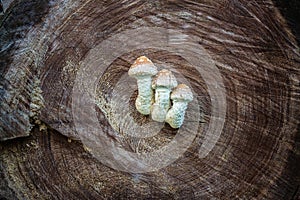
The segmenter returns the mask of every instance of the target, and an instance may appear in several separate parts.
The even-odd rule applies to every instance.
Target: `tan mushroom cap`
[[[153,79],[152,88],[154,89],[158,87],[165,87],[171,89],[177,86],[177,81],[175,77],[172,73],[171,71],[164,69],[160,71],[159,71],[154,80]]]
[[[152,61],[145,56],[140,56],[142,57],[137,58],[133,64],[130,68],[128,72],[129,76],[134,76],[132,77],[141,76],[153,76],[157,74],[157,70],[156,66],[152,63]]]
[[[189,102],[193,100],[193,94],[191,90],[187,85],[184,84],[180,84],[172,91],[171,95],[171,99],[173,100],[177,100]]]

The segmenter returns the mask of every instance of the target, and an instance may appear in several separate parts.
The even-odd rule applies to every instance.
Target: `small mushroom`
[[[155,89],[155,101],[151,108],[151,116],[154,121],[163,122],[165,121],[166,114],[170,107],[170,93],[173,88],[177,86],[177,82],[175,77],[172,73],[171,71],[164,69],[160,71],[159,71],[157,75],[153,81],[152,88]]]
[[[172,103],[173,103],[172,107],[168,112],[166,116],[166,122],[169,123],[172,128],[178,128],[182,125],[184,120],[185,112],[187,108],[188,103],[193,100],[193,95],[191,90],[187,85],[183,84],[179,84],[173,91],[171,94]]]
[[[151,107],[153,92],[151,87],[152,77],[153,76],[157,74],[157,69],[155,65],[146,56],[142,56],[138,58],[137,58],[133,64],[130,68],[128,72],[129,76],[136,78],[138,87],[138,96],[135,102],[136,109],[142,114],[145,115],[149,115]]]

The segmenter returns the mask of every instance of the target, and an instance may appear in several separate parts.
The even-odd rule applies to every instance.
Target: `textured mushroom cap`
[[[184,84],[180,84],[172,91],[171,95],[171,99],[174,100],[178,100],[185,101],[189,102],[193,100],[193,94],[191,90],[187,85]]]
[[[145,56],[140,56],[142,57],[137,58],[133,64],[130,68],[128,72],[129,76],[134,76],[132,77],[141,76],[153,76],[157,74],[157,70],[156,66],[152,63],[152,61]]]
[[[165,87],[171,89],[177,86],[177,81],[175,77],[172,73],[171,71],[164,69],[160,71],[159,71],[155,78],[154,79],[152,84],[152,88],[155,89],[158,87]]]

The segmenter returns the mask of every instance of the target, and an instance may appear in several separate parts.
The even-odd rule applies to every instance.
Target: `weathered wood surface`
[[[1,93],[0,144],[0,198],[7,199],[204,199],[299,199],[299,170],[300,67],[299,47],[293,34],[284,19],[271,1],[209,1],[135,1],[131,0],[113,1],[45,1],[14,1],[1,19],[0,34],[1,49],[0,56],[1,67],[0,88]],[[80,138],[75,130],[72,112],[72,91],[76,75],[89,51],[108,38],[125,30],[146,26],[179,29],[186,34],[200,38],[198,44],[204,47],[214,61],[222,76],[226,90],[226,99],[227,105],[225,123],[218,141],[208,156],[200,160],[198,152],[211,119],[212,106],[206,84],[197,71],[184,59],[167,51],[150,48],[126,53],[112,63],[101,78],[97,90],[102,105],[109,104],[113,89],[123,73],[126,73],[134,59],[144,54],[156,63],[167,63],[175,68],[178,75],[185,76],[201,104],[204,116],[197,133],[198,136],[185,154],[172,164],[158,171],[140,174],[127,173],[114,170],[104,165],[93,157],[89,149],[80,143]],[[150,151],[170,141],[176,132],[169,127],[164,127],[164,135],[151,141],[132,139],[123,134],[115,135],[114,126],[108,122],[110,116],[106,119],[100,109],[97,109],[100,125],[106,130],[108,135],[125,148],[134,151]],[[147,119],[138,115],[131,100],[131,115],[142,125]]]

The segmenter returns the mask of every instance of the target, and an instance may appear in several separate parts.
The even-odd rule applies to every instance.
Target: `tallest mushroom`
[[[152,80],[152,76],[156,75],[157,73],[157,69],[155,65],[146,56],[142,56],[138,58],[137,58],[133,64],[130,68],[128,72],[129,76],[136,78],[138,87],[138,96],[135,103],[136,108],[141,114],[145,115],[149,115],[152,101],[153,92],[151,86]]]

